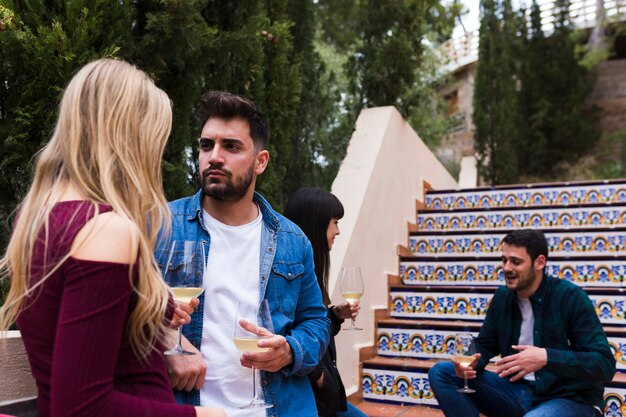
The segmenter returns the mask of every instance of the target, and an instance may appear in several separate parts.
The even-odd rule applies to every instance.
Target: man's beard
[[[253,163],[244,175],[233,180],[231,172],[224,169],[222,167],[210,166],[201,173],[200,180],[201,185],[204,195],[211,197],[221,202],[231,202],[241,200],[247,193],[253,181],[254,167]],[[207,173],[212,170],[218,170],[225,175],[215,182],[207,176]]]
[[[518,291],[522,291],[527,289],[531,287],[535,282],[537,277],[535,271],[531,268],[528,272],[524,277],[517,275],[517,285],[515,289],[513,290]]]

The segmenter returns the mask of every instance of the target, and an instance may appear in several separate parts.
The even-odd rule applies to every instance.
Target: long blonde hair
[[[27,298],[59,267],[60,263],[53,267],[37,285],[30,286],[30,264],[35,244],[42,231],[47,235],[49,214],[65,187],[70,184],[97,208],[99,203],[111,205],[116,214],[126,218],[136,226],[139,251],[137,262],[138,281],[132,282],[132,271],[129,278],[136,294],[136,303],[130,314],[128,329],[131,346],[139,358],[146,358],[157,340],[163,338],[165,327],[165,313],[168,301],[168,289],[161,277],[153,255],[153,249],[160,227],[169,224],[169,213],[163,191],[161,173],[161,159],[171,128],[172,116],[170,99],[144,72],[121,60],[102,59],[86,65],[71,80],[64,93],[59,108],[59,116],[51,139],[38,155],[33,181],[29,191],[19,208],[19,215],[5,255],[0,261],[0,268],[3,278],[10,275],[11,285],[7,298],[0,310],[0,330],[6,330],[24,308]]]

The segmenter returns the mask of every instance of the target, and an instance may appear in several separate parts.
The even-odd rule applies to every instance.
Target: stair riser
[[[440,261],[401,261],[399,275],[404,285],[418,286],[422,285],[455,286],[461,285],[472,286],[499,286],[504,285],[504,277],[500,261],[492,260]],[[581,286],[588,287],[613,287],[618,288],[626,286],[626,262],[619,260],[596,260],[592,261],[562,260],[549,260],[546,266],[546,273],[552,276],[567,280]]]
[[[456,193],[427,194],[425,202],[428,208],[436,210],[477,208],[488,208],[530,206],[561,205],[586,204],[626,202],[626,184],[605,184],[603,185],[594,185],[570,187],[559,187],[529,190],[528,189],[483,191]]]
[[[382,356],[393,357],[403,357],[419,359],[449,359],[454,353],[455,345],[455,336],[460,331],[429,329],[403,329],[379,327],[377,334],[377,353]],[[618,370],[626,372],[626,337],[608,336],[610,346],[616,360],[616,365]],[[476,337],[478,331],[467,331]]]
[[[506,233],[483,235],[454,235],[438,236],[428,235],[412,236],[408,245],[415,257],[443,256],[466,257],[488,257],[499,256],[502,250],[501,243]],[[549,249],[550,257],[581,256],[626,256],[626,231],[599,231],[593,232],[546,233]]]
[[[391,402],[401,404],[416,404],[437,407],[438,403],[430,387],[427,370],[404,371],[369,369],[364,367],[362,381],[363,399]],[[611,384],[606,386],[604,396],[606,402],[605,417],[626,417],[626,387]]]
[[[456,344],[455,337],[458,331],[446,330],[422,329],[409,329],[405,330],[401,329],[382,327],[378,329],[377,338],[378,354],[382,356],[401,357],[407,357],[423,359],[448,359],[453,355]],[[479,333],[475,331],[472,332],[467,331],[475,336]]]
[[[408,404],[437,406],[438,404],[430,387],[427,371],[409,373],[400,371],[388,370],[374,370],[364,369],[362,378],[363,398],[381,401],[397,402]]]
[[[417,223],[419,231],[456,231],[460,230],[469,231],[476,231],[492,229],[509,229],[526,228],[559,229],[571,227],[592,228],[602,228],[626,225],[626,207],[620,207],[568,208],[538,210],[500,211],[461,213],[426,213],[417,215]]]
[[[483,320],[493,294],[477,293],[467,293],[421,292],[390,291],[390,316],[394,318],[470,320],[479,321]],[[606,324],[626,325],[626,316],[624,310],[624,295],[606,295],[590,294],[589,296],[595,308],[601,323]]]

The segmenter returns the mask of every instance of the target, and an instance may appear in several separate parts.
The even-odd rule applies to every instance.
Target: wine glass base
[[[244,405],[239,407],[239,409],[261,409],[272,408],[274,404],[268,404],[262,401],[257,400],[253,400],[250,404]]]
[[[197,353],[184,350],[182,347],[178,346],[176,347],[175,347],[170,350],[164,352],[164,354],[169,356],[180,355],[194,355]]]
[[[342,330],[349,331],[361,331],[364,329],[355,326],[351,326],[347,328],[345,328]]]
[[[461,388],[457,389],[457,392],[464,393],[473,393],[477,392],[473,389],[469,388],[462,387],[464,388]]]

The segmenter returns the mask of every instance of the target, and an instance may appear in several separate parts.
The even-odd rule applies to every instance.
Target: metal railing
[[[449,40],[439,47],[439,54],[443,62],[443,72],[450,72],[478,60],[479,31],[475,30]],[[595,25],[597,14],[596,0],[573,0],[569,9],[570,20],[574,27],[580,29],[586,29],[591,28]],[[626,0],[604,0],[605,21],[609,23],[626,21]],[[556,8],[556,3],[552,0],[538,1],[541,13],[542,26],[545,33],[550,34],[554,29],[554,24]],[[526,14],[530,15],[530,1],[525,8]]]

